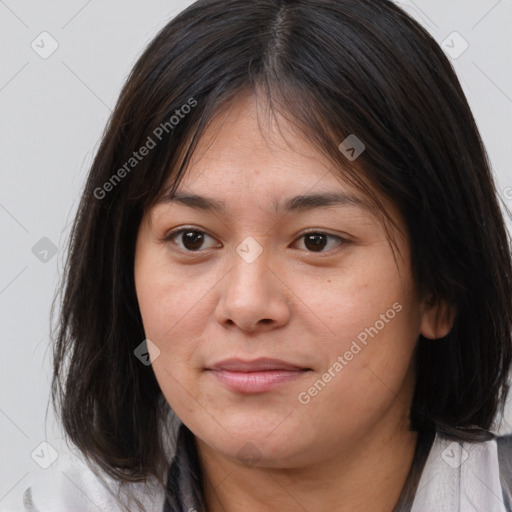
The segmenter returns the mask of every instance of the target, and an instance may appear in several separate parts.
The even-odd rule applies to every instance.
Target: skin
[[[345,183],[329,161],[278,116],[279,127],[263,115],[252,94],[238,97],[227,111],[215,118],[205,134],[178,189],[225,202],[225,212],[209,212],[176,203],[162,202],[150,209],[142,220],[137,240],[134,269],[137,295],[146,335],[161,352],[150,348],[155,375],[170,407],[195,435],[202,467],[208,511],[275,511],[391,511],[399,497],[412,461],[418,435],[408,430],[408,417],[414,384],[412,355],[419,334],[438,339],[449,333],[454,315],[444,304],[430,305],[427,297],[418,297],[412,277],[407,237],[395,231],[400,249],[396,264],[381,221],[369,211],[353,205],[336,205],[303,211],[275,212],[270,203],[301,194],[340,191],[365,199],[361,192]],[[252,395],[238,393],[225,387],[205,368],[230,356],[248,359],[271,356],[312,369],[276,389]],[[397,302],[402,308],[346,365],[306,405],[298,400],[299,393],[306,391],[346,352],[364,329],[374,325]],[[249,264],[235,250],[249,236],[260,244],[262,253]],[[188,227],[206,234],[202,243],[190,244],[181,234],[164,241],[169,232]],[[318,249],[302,235],[310,230],[328,235]],[[404,222],[394,205],[379,197],[404,233]],[[253,455],[250,461],[241,455],[249,450]],[[434,322],[439,309],[439,324]]]

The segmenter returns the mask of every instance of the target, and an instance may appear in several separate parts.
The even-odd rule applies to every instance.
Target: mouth
[[[262,358],[250,361],[238,359],[231,359],[222,361],[206,369],[220,383],[232,391],[240,393],[263,393],[277,388],[292,381],[300,378],[309,373],[313,369],[276,359]]]

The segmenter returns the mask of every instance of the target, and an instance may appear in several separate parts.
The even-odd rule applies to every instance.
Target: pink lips
[[[309,368],[304,368],[279,360],[265,358],[261,358],[251,361],[245,361],[238,359],[229,359],[220,362],[208,369],[213,375],[219,381],[231,390],[242,393],[259,393],[271,390],[285,383],[300,377],[310,370]]]

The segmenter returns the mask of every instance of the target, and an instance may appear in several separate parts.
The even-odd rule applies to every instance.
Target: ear
[[[434,340],[445,337],[451,330],[454,323],[456,312],[455,306],[443,300],[436,300],[431,297],[424,302],[420,333],[426,338]]]

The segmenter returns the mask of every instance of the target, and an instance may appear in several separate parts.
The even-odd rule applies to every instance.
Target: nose
[[[269,267],[269,261],[264,252],[255,261],[249,262],[245,261],[238,253],[234,252],[231,261],[231,269],[219,285],[221,289],[221,294],[216,311],[216,320],[225,327],[236,326],[246,332],[269,331],[282,326],[289,322],[291,305],[291,293],[277,267],[275,269]]]

